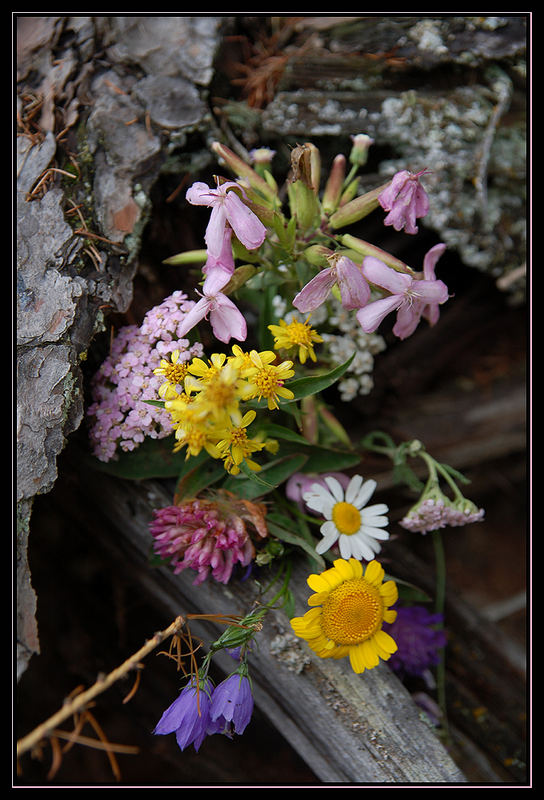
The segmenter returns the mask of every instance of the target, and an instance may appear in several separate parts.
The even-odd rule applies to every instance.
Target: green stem
[[[435,557],[436,581],[435,612],[441,615],[444,620],[445,604],[446,576],[446,563],[445,554],[441,532],[436,529],[432,534]],[[448,729],[445,678],[445,648],[441,648],[439,664],[437,666],[437,695],[438,703],[443,715],[443,729],[447,738],[449,736]]]

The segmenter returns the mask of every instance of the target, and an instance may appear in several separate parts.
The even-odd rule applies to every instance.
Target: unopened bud
[[[387,252],[363,240],[349,234],[345,234],[340,237],[340,243],[345,247],[357,253],[361,256],[373,256],[392,268],[399,272],[410,274],[415,272],[407,265]]]
[[[356,222],[365,217],[373,211],[379,206],[378,197],[388,184],[383,185],[352,200],[341,207],[329,218],[330,225],[334,228],[339,228]]]
[[[322,268],[328,268],[330,265],[328,261],[328,258],[333,255],[333,251],[322,245],[312,245],[304,251],[304,257],[307,262],[314,266]]]
[[[225,163],[234,174],[241,178],[245,178],[249,184],[253,188],[272,205],[276,206],[277,194],[273,187],[262,177],[247,163],[226,146],[219,142],[213,142],[211,148]]]
[[[291,213],[296,219],[297,228],[302,231],[318,228],[320,220],[320,208],[317,196],[307,184],[301,180],[287,184],[287,189]]]
[[[351,137],[353,144],[349,159],[352,164],[359,166],[363,166],[366,164],[368,157],[368,153],[370,146],[375,142],[372,138],[365,134],[358,134]]]
[[[332,214],[339,206],[342,192],[342,188],[345,177],[346,163],[345,155],[339,154],[334,159],[324,191],[322,199],[322,203],[323,209],[326,214]]]

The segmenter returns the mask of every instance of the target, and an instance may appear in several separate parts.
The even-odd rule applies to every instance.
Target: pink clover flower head
[[[211,697],[210,718],[213,726],[217,727],[217,731],[229,735],[233,732],[240,735],[242,734],[250,721],[253,712],[254,704],[250,681],[246,675],[235,672],[216,687]]]
[[[437,313],[431,310],[448,300],[448,287],[439,279],[419,279],[407,274],[395,271],[373,256],[367,256],[363,261],[362,268],[363,274],[369,282],[390,292],[390,296],[372,302],[357,312],[357,320],[366,333],[373,333],[388,314],[396,310],[397,318],[392,332],[401,339],[405,339],[414,332],[424,312],[435,319]],[[434,264],[443,250],[444,245],[437,245],[436,248],[443,248],[431,255],[431,250],[426,256],[428,265]]]
[[[339,287],[342,305],[347,311],[361,308],[367,304],[370,298],[370,289],[359,267],[348,257],[334,254],[327,259],[332,265],[322,270],[311,280],[306,284],[293,300],[293,305],[302,313],[310,313],[316,309],[325,302],[335,284]]]
[[[201,321],[209,318],[214,335],[218,340],[227,343],[233,338],[243,342],[247,336],[247,324],[245,318],[234,303],[220,290],[226,286],[230,278],[229,274],[221,268],[216,267],[209,271],[203,285],[203,293],[201,298],[188,313],[178,331],[179,336],[184,336]]]
[[[229,511],[227,504],[207,499],[193,499],[178,505],[174,505],[155,510],[150,525],[150,530],[154,540],[153,544],[154,552],[163,559],[169,560],[175,575],[188,568],[198,572],[193,583],[198,586],[211,574],[214,580],[227,584],[237,563],[245,568],[255,556],[255,549],[243,519],[236,514],[236,510]],[[264,530],[259,530],[259,535],[265,535]]]
[[[425,169],[417,173],[412,173],[404,169],[396,173],[388,187],[379,195],[378,200],[383,209],[389,212],[384,221],[384,225],[392,225],[396,231],[400,231],[404,228],[405,232],[409,234],[416,234],[418,230],[415,219],[425,216],[429,209],[429,201],[425,190],[419,182],[420,176],[425,173]]]
[[[397,650],[388,661],[388,665],[401,677],[408,676],[417,676],[424,677],[427,670],[439,663],[440,655],[439,651],[447,645],[446,635],[442,627],[443,619],[442,614],[432,614],[423,606],[398,607],[396,619],[393,623],[384,623],[382,628],[393,637],[398,646]]]
[[[191,204],[208,206],[212,208],[210,219],[205,234],[205,240],[209,254],[215,258],[219,258],[224,246],[224,230],[228,223],[241,243],[249,250],[257,249],[263,242],[266,234],[266,228],[256,215],[241,199],[236,190],[241,191],[243,196],[246,196],[242,187],[234,181],[227,181],[222,184],[218,184],[216,189],[212,189],[206,184],[202,182],[196,182],[187,190],[186,198]]]
[[[192,743],[197,753],[207,733],[214,732],[210,717],[210,713],[213,684],[209,679],[199,680],[193,677],[182,690],[178,697],[165,711],[154,729],[153,733],[157,735],[165,735],[175,732],[177,744],[182,751]]]

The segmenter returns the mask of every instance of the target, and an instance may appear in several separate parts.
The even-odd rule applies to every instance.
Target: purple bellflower
[[[191,204],[208,206],[212,208],[210,219],[205,234],[205,241],[209,255],[215,258],[219,258],[224,246],[224,231],[228,223],[241,243],[249,250],[257,249],[263,242],[266,234],[266,228],[256,215],[241,199],[236,190],[240,191],[245,198],[245,192],[240,185],[233,181],[227,181],[222,184],[218,184],[216,189],[212,189],[206,184],[202,182],[196,182],[187,190],[186,198]]]
[[[227,343],[233,338],[243,342],[247,335],[247,326],[245,318],[233,302],[221,291],[226,285],[230,278],[229,274],[223,269],[216,267],[209,271],[203,284],[202,297],[188,313],[181,324],[182,332],[178,331],[180,336],[184,336],[204,318],[209,318],[214,335],[218,340]]]
[[[324,269],[305,285],[293,300],[293,305],[302,313],[308,313],[313,311],[321,305],[327,298],[336,283],[340,291],[342,306],[348,310],[359,309],[366,305],[370,298],[370,289],[359,267],[346,256],[341,256],[334,254],[328,258],[331,267]]]
[[[236,671],[227,678],[215,688],[211,699],[210,716],[212,724],[217,726],[218,732],[242,734],[250,721],[253,712],[254,702],[249,677]]]
[[[415,331],[423,314],[430,320],[436,321],[438,306],[448,300],[448,288],[442,281],[434,278],[420,279],[395,271],[373,256],[367,256],[363,261],[362,268],[363,274],[369,282],[390,292],[390,296],[374,301],[358,311],[356,316],[365,333],[373,333],[389,313],[397,310],[397,318],[392,332],[401,339],[405,339]],[[438,245],[426,254],[427,274],[434,274],[434,265],[444,249],[445,245]]]
[[[396,173],[388,187],[379,195],[378,200],[383,209],[389,212],[384,221],[384,225],[392,225],[396,231],[400,231],[404,228],[405,232],[409,234],[416,234],[418,230],[416,223],[416,218],[425,216],[429,209],[429,202],[425,190],[419,182],[420,175],[424,174],[425,170],[413,174],[405,169]]]
[[[211,682],[207,679],[198,682],[198,687],[194,677],[183,689],[176,700],[166,709],[154,730],[154,734],[163,735],[175,733],[178,745],[182,751],[192,743],[196,751],[198,751],[205,737],[211,732],[216,732],[210,718],[211,699],[213,687]]]

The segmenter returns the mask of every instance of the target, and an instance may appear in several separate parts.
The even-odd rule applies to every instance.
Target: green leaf
[[[176,501],[194,497],[202,490],[215,483],[227,474],[224,468],[223,463],[209,457],[179,477],[176,488]]]
[[[207,453],[202,453],[197,456],[186,459],[184,450],[176,453],[173,452],[173,436],[162,439],[153,439],[148,437],[134,450],[130,452],[121,452],[116,461],[103,462],[93,459],[94,466],[101,471],[117,477],[135,480],[176,477],[184,474],[194,467],[196,463],[208,457]]]
[[[306,446],[292,442],[286,442],[282,447],[282,452],[292,452],[296,445],[296,452],[305,455],[307,460],[301,471],[307,473],[313,472],[317,473],[333,471],[339,471],[356,466],[361,462],[361,455],[355,451],[347,451],[314,445],[305,444]]]
[[[259,427],[260,431],[273,438],[277,438],[308,446],[309,442],[305,437],[286,427],[272,423],[266,423]]]
[[[245,499],[254,499],[270,492],[282,483],[295,472],[299,471],[306,461],[306,455],[294,454],[266,464],[259,473],[252,471],[243,463],[239,466],[243,474],[236,476],[230,476],[223,485],[224,488]]]
[[[316,376],[312,376],[295,379],[286,383],[286,388],[290,389],[294,394],[294,401],[295,401],[322,391],[336,382],[346,371],[355,357],[355,352],[346,362],[326,373]],[[293,401],[281,400],[281,406]]]
[[[302,537],[283,527],[267,519],[266,524],[270,534],[281,541],[298,547],[307,553],[320,570],[324,570],[326,565],[324,560],[320,555],[316,553],[315,548]]]

